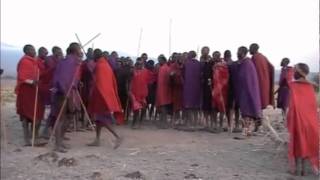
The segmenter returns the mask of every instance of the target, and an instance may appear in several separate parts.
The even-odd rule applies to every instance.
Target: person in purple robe
[[[188,54],[188,58],[185,63],[184,67],[183,80],[184,78],[183,91],[183,106],[186,112],[187,126],[191,126],[190,125],[194,127],[196,124],[197,117],[197,113],[200,108],[201,104],[201,95],[201,63],[196,59],[195,59],[197,55],[195,51],[190,51]]]
[[[109,55],[108,61],[113,71],[116,72],[119,67],[118,65],[118,61],[117,63],[119,57],[117,52],[115,51],[113,51],[110,56]]]
[[[50,83],[49,88],[51,89],[53,85],[53,79],[55,70],[58,63],[65,57],[62,56],[64,56],[61,48],[57,46],[54,46],[52,49],[52,55],[47,57],[47,59],[45,63],[48,69],[50,69],[50,75],[49,80],[50,78]],[[50,93],[50,112],[48,117],[46,121],[46,123],[41,135],[44,139],[49,139],[49,128],[52,127],[52,122],[55,120],[56,116],[57,113],[55,112],[56,110],[53,104],[54,104],[54,95],[53,97],[51,90]]]
[[[67,147],[63,142],[63,138],[67,128],[67,126],[77,110],[80,110],[80,102],[78,88],[80,80],[80,71],[81,59],[83,55],[81,51],[80,45],[77,43],[71,43],[68,48],[66,58],[60,61],[57,66],[54,75],[53,83],[53,87],[52,92],[53,90],[55,98],[55,103],[54,103],[57,113],[62,112],[61,117],[54,122],[56,127],[55,132],[56,143],[55,144],[55,151],[62,152],[66,152]],[[62,106],[64,101],[66,101],[65,106]]]
[[[277,91],[275,93],[279,94],[278,95],[277,100],[277,107],[281,109],[282,109],[283,117],[285,117],[289,101],[289,83],[293,80],[293,76],[294,72],[292,67],[288,66],[290,62],[291,61],[287,58],[283,58],[280,65],[282,66],[279,82],[279,87]]]
[[[261,104],[259,88],[257,73],[254,65],[250,58],[247,57],[248,49],[243,46],[239,48],[237,53],[238,57],[235,73],[232,80],[233,86],[235,90],[235,95],[236,101],[239,106],[241,113],[241,115],[244,121],[244,126],[243,130],[245,136],[251,135],[251,131],[249,128],[251,123],[262,118]]]

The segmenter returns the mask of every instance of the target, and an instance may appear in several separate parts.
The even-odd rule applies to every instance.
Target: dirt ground
[[[118,150],[112,150],[112,139],[110,134],[104,131],[102,138],[103,139],[101,147],[87,147],[86,144],[92,141],[95,136],[94,132],[74,132],[66,134],[71,140],[66,142],[72,146],[68,153],[52,153],[52,146],[34,148],[23,146],[22,126],[15,112],[15,98],[12,94],[12,87],[2,85],[1,124],[6,123],[6,138],[9,144],[5,143],[3,133],[1,143],[1,179],[8,180],[83,180],[115,180],[136,179],[159,180],[199,179],[208,180],[297,180],[301,179],[308,180],[315,180],[320,178],[312,174],[309,167],[305,177],[293,176],[287,173],[288,167],[286,145],[275,143],[266,132],[246,140],[236,140],[232,137],[239,135],[226,133],[214,134],[200,131],[196,132],[187,132],[170,129],[161,130],[147,124],[138,130],[132,130],[126,126],[116,127],[124,140]],[[276,110],[269,110],[267,113],[272,121],[281,121],[280,112]],[[276,127],[279,131],[284,131],[283,127]]]

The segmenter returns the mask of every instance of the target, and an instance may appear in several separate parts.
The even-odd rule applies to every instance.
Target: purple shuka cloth
[[[261,104],[259,88],[257,73],[254,65],[250,58],[246,58],[238,61],[236,65],[232,67],[232,72],[233,74],[232,79],[232,83],[235,91],[234,92],[236,103],[239,105],[242,116],[243,117],[250,117],[256,119],[260,119],[262,116],[261,108]]]
[[[67,57],[59,62],[57,66],[54,74],[53,83],[53,87],[57,89],[57,91],[55,95],[61,95],[66,96],[70,87],[73,86],[73,87],[68,97],[69,102],[71,103],[69,108],[71,108],[75,110],[80,110],[80,100],[77,94],[79,81],[80,77],[79,78],[80,72],[80,66],[81,62],[79,58],[73,55],[67,55]],[[74,81],[72,85],[72,83],[73,79]]]
[[[287,73],[288,69],[286,68],[282,68],[281,71],[279,82],[279,87],[277,101],[277,107],[285,110],[286,109],[287,109],[289,101],[289,88],[287,82]]]
[[[77,57],[73,55],[67,55],[67,57],[59,62],[54,73],[53,84],[56,89],[57,87],[58,93],[62,93],[65,95],[70,87],[75,75],[76,72],[78,74],[75,76],[78,76],[80,69],[80,59]],[[79,78],[75,78],[75,80],[73,83],[73,84],[76,88],[79,82]]]
[[[199,109],[201,105],[201,65],[199,61],[195,59],[188,59],[185,64],[184,67],[184,75],[183,94],[183,104],[184,108],[197,109]]]
[[[115,120],[111,113],[106,113],[102,114],[95,114],[94,116],[97,124],[101,126],[103,126],[113,124],[115,123]]]
[[[117,60],[114,58],[110,57],[108,60],[108,62],[114,72],[118,69]]]

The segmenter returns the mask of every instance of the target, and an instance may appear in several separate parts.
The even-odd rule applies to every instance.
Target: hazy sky
[[[140,29],[143,29],[140,53],[146,52],[152,57],[157,57],[160,53],[169,54],[169,21],[172,17],[172,51],[186,51],[206,45],[210,47],[211,51],[216,50],[223,51],[227,49],[232,50],[234,59],[236,59],[236,49],[243,44],[247,46],[254,41],[260,44],[261,50],[272,62],[277,68],[282,57],[289,57],[293,63],[300,62],[306,62],[311,66],[313,71],[318,71],[319,67],[319,0],[171,0],[167,1],[161,0],[45,0],[1,0],[1,41],[10,44],[20,47],[27,43],[33,43],[36,47],[45,46],[50,48],[54,45],[58,45],[64,48],[72,41],[76,41],[74,33],[78,33],[83,43],[98,33],[103,34],[94,42],[94,46],[108,51],[117,50],[136,56],[137,52]]]

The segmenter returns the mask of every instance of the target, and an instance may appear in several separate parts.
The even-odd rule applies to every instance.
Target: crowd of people
[[[159,128],[174,128],[191,131],[200,130],[216,133],[227,131],[235,133],[241,131],[245,138],[253,135],[263,123],[263,110],[270,106],[277,107],[281,109],[287,122],[290,135],[289,152],[289,160],[294,168],[298,158],[302,158],[302,164],[307,157],[311,161],[315,170],[319,169],[318,159],[319,155],[319,129],[317,111],[317,107],[313,85],[306,80],[310,68],[305,63],[299,63],[293,67],[289,66],[290,62],[289,58],[284,58],[281,63],[282,67],[278,90],[274,90],[274,67],[264,55],[260,53],[258,44],[251,44],[249,48],[242,46],[238,48],[236,61],[232,60],[231,50],[226,50],[223,55],[218,51],[214,51],[211,57],[209,47],[202,47],[199,61],[195,51],[174,53],[168,58],[163,55],[159,55],[156,61],[150,60],[145,52],[133,62],[130,57],[118,57],[117,52],[109,53],[100,49],[89,49],[85,53],[79,43],[71,43],[67,49],[65,57],[62,49],[56,46],[52,48],[52,55],[48,56],[48,50],[43,47],[39,48],[38,54],[32,45],[25,45],[23,49],[25,54],[19,62],[17,68],[18,74],[16,91],[17,95],[17,112],[20,116],[23,127],[25,145],[40,144],[40,137],[48,139],[55,136],[55,150],[59,152],[66,152],[69,147],[64,142],[67,138],[65,134],[72,124],[75,128],[94,128],[96,133],[96,139],[88,146],[99,146],[101,130],[105,127],[115,136],[114,149],[121,144],[122,138],[116,131],[112,125],[128,124],[133,129],[139,129],[144,121],[151,121]],[[40,127],[42,119],[46,119],[44,127],[40,134]],[[45,107],[49,107],[49,117],[44,117]],[[31,132],[35,133],[33,138],[31,143]],[[277,103],[275,103],[275,94],[277,94]]]

